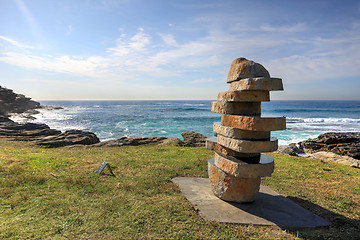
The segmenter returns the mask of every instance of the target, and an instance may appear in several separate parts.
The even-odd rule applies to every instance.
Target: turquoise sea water
[[[155,136],[176,137],[182,139],[181,132],[186,131],[194,131],[213,137],[212,127],[214,122],[220,122],[220,114],[210,112],[211,101],[42,101],[42,105],[60,106],[65,109],[59,110],[41,110],[40,114],[35,115],[36,121],[45,123],[53,128],[61,130],[78,129],[92,131],[102,140],[124,137],[136,137]],[[272,136],[277,137],[280,145],[296,142],[315,137],[324,132],[337,131],[355,131],[360,132],[360,101],[273,101],[262,103],[262,116],[287,116],[287,130],[272,132]]]

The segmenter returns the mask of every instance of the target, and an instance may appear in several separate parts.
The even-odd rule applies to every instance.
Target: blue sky
[[[169,0],[159,1],[141,0],[60,0],[0,0],[0,84],[37,100],[160,99],[216,99],[218,91],[227,91],[226,77],[232,60],[238,57],[245,57],[260,63],[270,72],[271,76],[283,79],[285,92],[271,92],[272,99],[295,99],[360,100],[360,1],[308,0],[221,1]]]

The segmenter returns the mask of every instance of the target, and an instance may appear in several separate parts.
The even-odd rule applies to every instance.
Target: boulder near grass
[[[215,151],[215,158],[208,160],[208,172],[213,193],[218,197],[223,200],[241,203],[250,202],[254,202],[260,188],[261,178],[270,176],[274,170],[274,159],[260,153],[276,151],[278,147],[278,142],[276,138],[270,138],[270,131],[281,130],[286,129],[286,121],[285,117],[275,117],[267,118],[261,117],[261,101],[269,101],[269,91],[283,90],[282,80],[279,78],[270,78],[270,74],[261,64],[242,58],[237,58],[232,62],[226,83],[230,83],[230,91],[218,94],[218,101],[212,103],[211,111],[222,114],[220,124],[214,123],[214,131],[218,137],[207,139],[207,148]]]

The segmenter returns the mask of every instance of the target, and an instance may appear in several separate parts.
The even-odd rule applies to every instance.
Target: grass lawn
[[[132,147],[72,148],[60,148],[52,149],[40,147],[24,142],[11,142],[0,139],[0,239],[7,239],[174,239],[356,239],[360,239],[360,170],[345,166],[278,154],[268,154],[275,157],[276,169],[272,177],[262,180],[264,184],[333,223],[331,227],[315,229],[283,229],[271,227],[262,227],[221,224],[204,221],[196,212],[170,179],[178,176],[207,177],[207,161],[214,153],[204,148],[197,148],[149,145]],[[110,163],[116,176],[104,175],[100,176],[94,173],[104,160]]]

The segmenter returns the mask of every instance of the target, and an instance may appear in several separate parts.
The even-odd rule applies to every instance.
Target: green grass
[[[51,149],[39,147],[25,142],[10,142],[0,139],[0,239],[175,239],[297,239],[301,238],[318,239],[354,239],[354,236],[360,236],[359,213],[360,174],[358,169],[340,165],[276,154],[272,154],[276,159],[276,169],[272,177],[264,179],[263,183],[301,205],[333,222],[333,227],[318,229],[289,229],[221,224],[205,221],[201,218],[170,179],[178,176],[207,177],[207,161],[214,153],[204,148],[193,148],[162,146],[153,146],[86,148],[61,148]],[[105,175],[99,176],[94,172],[104,160],[111,164],[116,177]]]

